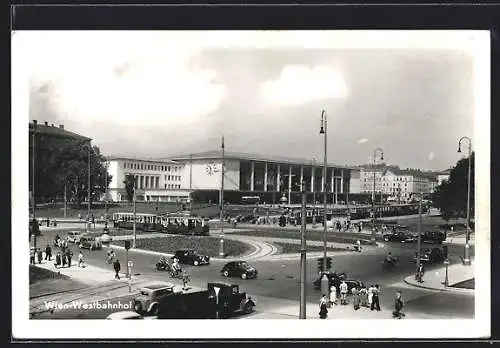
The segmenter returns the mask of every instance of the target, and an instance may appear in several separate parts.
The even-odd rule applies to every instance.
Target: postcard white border
[[[455,49],[469,52],[475,58],[475,127],[473,147],[476,151],[476,189],[476,250],[475,255],[476,287],[481,293],[475,297],[475,319],[471,320],[372,320],[289,320],[226,320],[222,322],[211,320],[204,320],[199,323],[182,321],[140,321],[62,320],[29,320],[28,240],[25,236],[28,228],[29,180],[27,123],[29,112],[29,67],[24,59],[29,55],[35,55],[20,39],[37,31],[25,32],[17,31],[12,36],[12,242],[12,321],[13,337],[28,339],[56,338],[65,339],[81,339],[142,338],[147,339],[248,338],[283,338],[287,339],[314,338],[472,338],[489,337],[490,333],[490,116],[490,33],[486,31],[269,31],[186,32],[182,35],[195,36],[207,46],[227,47],[300,48],[406,48]],[[82,32],[58,32],[58,35],[82,35]],[[115,35],[138,35],[138,32],[121,32]]]

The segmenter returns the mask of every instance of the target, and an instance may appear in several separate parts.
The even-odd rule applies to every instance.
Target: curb
[[[468,289],[454,288],[450,286],[441,288],[438,288],[425,285],[417,284],[407,279],[412,277],[411,275],[410,277],[406,277],[403,281],[407,284],[412,286],[429,290],[444,292],[448,292],[465,294],[474,295],[476,290]]]

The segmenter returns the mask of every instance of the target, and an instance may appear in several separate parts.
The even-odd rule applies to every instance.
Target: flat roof
[[[317,167],[322,167],[324,161],[318,160],[310,160],[274,155],[267,156],[256,154],[226,151],[225,150],[224,157],[225,159],[244,160],[248,161],[269,162],[284,164],[306,165],[310,166],[314,164]],[[214,151],[209,151],[179,155],[165,158],[166,159],[176,161],[184,161],[206,159],[222,159],[222,150],[212,150]],[[329,167],[352,169],[359,169],[354,166],[340,165],[331,163],[327,163]]]
[[[125,160],[130,161],[147,162],[151,162],[167,164],[172,164],[183,165],[183,163],[176,162],[171,160],[154,158],[149,158],[130,156],[109,155],[107,158],[109,160]]]

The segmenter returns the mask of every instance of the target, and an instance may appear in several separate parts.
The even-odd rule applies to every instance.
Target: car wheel
[[[134,309],[137,313],[141,313],[142,311],[142,304],[140,302],[136,301],[134,303]]]
[[[154,304],[149,313],[149,314],[153,316],[157,316],[159,312],[159,306],[158,304]]]
[[[252,313],[254,309],[254,305],[252,303],[249,303],[245,304],[243,311],[246,314]]]
[[[196,259],[193,263],[194,266],[198,266],[199,265],[199,261],[197,260]]]
[[[223,274],[225,277],[229,277],[229,273],[228,270],[225,270],[223,273]]]
[[[389,241],[389,238],[388,237],[384,237],[384,241],[387,242]]]
[[[241,279],[243,279],[243,280],[247,279],[247,274],[246,273],[242,273],[241,275]]]

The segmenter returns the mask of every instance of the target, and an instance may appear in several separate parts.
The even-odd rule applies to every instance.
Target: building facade
[[[450,176],[451,170],[449,169],[438,173],[437,176],[437,186],[441,185],[443,181],[448,181]]]
[[[326,190],[331,196],[332,203],[351,193],[359,193],[360,186],[358,169],[330,164],[327,168],[326,179],[323,175],[323,166],[309,161],[297,159],[270,157],[241,153],[225,152],[224,157],[224,192],[253,196],[272,197],[273,202],[285,198],[287,202],[298,203],[296,197],[301,191],[300,183],[304,181],[307,192],[324,192],[323,185],[326,184]],[[212,192],[211,200],[217,200],[218,196],[213,193],[220,190],[222,181],[222,151],[208,151],[204,152],[153,160],[112,157],[109,162],[109,172],[113,177],[110,187],[111,196],[114,201],[121,201],[126,200],[126,196],[124,180],[127,174],[134,174],[138,190],[137,199],[148,201],[190,201],[192,194],[200,191]]]
[[[124,182],[127,175],[133,175],[135,180],[136,194],[137,201],[148,201],[171,202],[187,201],[189,198],[189,192],[182,186],[183,180],[184,168],[183,164],[170,161],[149,160],[124,157],[108,157],[108,172],[112,177],[108,192],[112,201],[124,201],[128,200]]]

